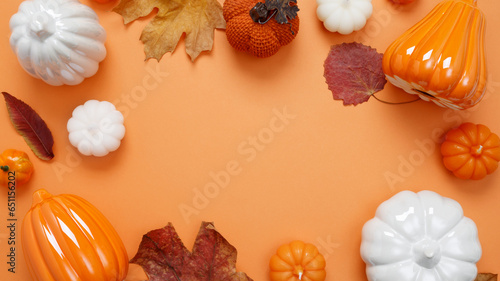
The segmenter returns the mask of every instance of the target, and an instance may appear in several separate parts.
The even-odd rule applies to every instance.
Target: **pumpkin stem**
[[[266,23],[276,14],[277,10],[274,10],[272,14],[270,15],[269,16],[269,11],[265,3],[259,2],[249,11],[250,16],[254,22],[261,24],[265,24]]]
[[[476,145],[472,147],[471,148],[471,154],[474,156],[481,156],[483,150],[483,146],[481,145]]]
[[[40,189],[36,191],[33,193],[33,197],[32,206],[33,207],[38,204],[51,197],[52,197],[52,194],[51,194],[44,189]]]
[[[293,274],[297,276],[298,276],[298,280],[302,280],[302,278],[304,271],[301,265],[296,265],[294,269],[294,270]]]
[[[270,14],[271,10],[265,5],[267,4],[260,2],[258,2],[255,6],[250,9],[249,14],[253,21],[260,24],[264,24],[266,23],[277,14],[278,10],[279,9],[271,9],[274,11]],[[277,22],[281,24],[285,23],[289,24],[292,35],[295,35],[295,33],[292,29],[292,24],[286,20],[286,16],[284,22],[282,22],[277,20]],[[296,3],[297,2],[292,0],[288,0],[287,3],[291,1],[292,1]]]
[[[0,166],[0,169],[5,172],[8,172],[9,170],[9,166],[5,165],[7,166]]]
[[[378,101],[387,104],[394,105],[398,105],[412,103],[421,100],[419,97],[413,100],[401,102],[391,102],[383,100],[379,98],[374,94],[371,95]]]

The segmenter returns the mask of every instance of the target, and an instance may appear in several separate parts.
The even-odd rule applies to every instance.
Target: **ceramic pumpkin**
[[[104,44],[106,37],[106,32],[99,23],[96,13],[90,8],[75,0],[28,0],[21,3],[18,12],[10,18],[10,28],[12,33],[10,37],[10,44],[22,67],[31,75],[42,80],[51,85],[75,85],[80,83],[86,78],[92,76],[97,72],[99,63],[106,57],[106,50]]]
[[[231,46],[240,51],[249,53],[257,57],[264,58],[274,55],[281,47],[290,43],[296,36],[299,30],[299,17],[297,16],[290,20],[288,24],[281,24],[272,18],[272,13],[269,14],[267,20],[260,20],[251,16],[251,12],[255,15],[258,10],[256,6],[260,4],[259,0],[225,0],[223,7],[223,15],[226,22],[226,33],[227,39]],[[294,0],[288,2],[294,2]]]
[[[54,196],[42,189],[33,193],[33,203],[31,208],[24,217],[21,234],[24,255],[33,280],[42,281],[73,281],[77,280],[84,281],[122,281],[126,276],[128,268],[128,257],[124,246],[119,236],[107,219],[92,205],[84,199],[74,195],[66,194]]]
[[[477,272],[476,264],[481,257],[482,252],[475,223],[470,219],[464,216],[462,207],[454,200],[444,197],[432,191],[423,191],[416,193],[409,191],[402,191],[381,204],[376,210],[375,217],[366,222],[362,230],[361,255],[366,264],[366,273],[369,281],[451,281],[472,281],[476,278]]]
[[[476,0],[447,0],[438,4],[428,15],[393,42],[384,53],[383,68],[387,78],[391,83],[409,93],[417,95],[424,100],[431,101],[440,106],[456,109],[465,109],[476,105],[482,98],[486,90],[486,73],[484,47],[484,37],[485,19],[483,13],[478,9]]]
[[[443,162],[446,168],[454,173],[455,176],[462,179],[469,179],[478,180],[483,178],[487,175],[492,173],[497,169],[500,158],[500,138],[495,134],[491,132],[489,128],[481,124],[464,123],[457,128],[449,131],[446,135],[445,141],[441,144],[441,153],[443,157]]]
[[[366,24],[367,19],[371,16],[373,11],[372,0],[316,0],[318,6],[316,12],[319,20],[323,22],[324,26],[328,31],[335,32],[346,35],[363,28]]]
[[[25,183],[29,181],[34,170],[33,165],[28,156],[25,152],[12,149],[6,149],[0,156],[0,185],[7,186],[9,182],[14,182],[10,179],[15,179],[15,184],[20,185]]]
[[[72,115],[67,124],[67,129],[69,133],[69,137],[70,143],[78,149],[80,153],[87,156],[91,155],[99,157],[107,155],[108,153],[118,149],[125,134],[125,128],[123,124],[124,120],[122,113],[118,111],[112,103],[105,101],[90,100],[74,109]]]
[[[270,261],[270,281],[321,281],[325,280],[326,276],[325,266],[326,266],[325,260],[323,256],[313,244],[305,243],[301,241],[294,241],[288,244],[285,244],[279,247],[275,255],[273,255]]]

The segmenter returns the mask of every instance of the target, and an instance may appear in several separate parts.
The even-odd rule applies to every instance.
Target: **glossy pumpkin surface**
[[[373,218],[367,221],[363,226],[360,253],[363,260],[366,264],[366,273],[368,281],[473,281],[478,273],[476,264],[482,256],[482,248],[479,240],[477,227],[473,220],[464,216],[464,211],[458,202],[450,198],[444,197],[433,191],[424,190],[416,193],[405,189],[379,205]]]
[[[76,0],[27,0],[20,3],[18,12],[11,17],[9,24],[11,32],[10,43],[12,49],[15,53],[21,66],[33,77],[41,79],[47,83],[54,86],[65,85],[78,85],[86,78],[93,76],[98,70],[100,62],[105,58],[107,53],[104,43],[106,39],[106,32],[100,24],[96,13],[89,7]]]
[[[301,241],[294,241],[288,244],[285,244],[279,247],[275,255],[273,255],[270,261],[270,281],[296,281],[300,280],[307,281],[323,281],[326,277],[326,273],[325,269],[326,263],[323,256],[313,244],[305,243]]]
[[[287,24],[280,24],[272,18],[264,24],[254,22],[250,15],[250,10],[261,0],[225,0],[223,7],[223,15],[226,22],[226,33],[227,39],[232,47],[239,51],[246,52],[258,57],[264,58],[274,55],[281,47],[290,43],[296,36],[299,30],[299,17],[297,16],[289,21],[291,25]]]
[[[412,94],[416,94],[424,100],[433,102],[440,106],[456,109],[465,109],[476,105],[482,98],[486,90],[486,73],[484,47],[484,39],[485,19],[483,13],[478,9],[476,0],[446,0],[437,5],[428,15],[393,42],[384,53],[383,66],[384,72],[391,83]]]
[[[28,156],[25,152],[12,149],[6,149],[0,156],[0,185],[5,185],[6,187],[10,181],[11,183],[14,178],[17,185],[23,184],[29,181],[34,170],[33,165]]]
[[[128,268],[128,257],[124,246],[119,236],[107,219],[91,204],[78,196],[67,194],[54,196],[42,189],[33,193],[33,205],[24,218],[21,235],[24,255],[33,280],[84,281],[122,281],[126,276]]]
[[[449,131],[446,135],[446,138],[441,147],[441,153],[443,157],[443,162],[446,168],[454,173],[457,178],[478,180],[483,178],[487,175],[492,173],[497,169],[500,158],[500,138],[495,134],[491,132],[489,128],[481,124],[464,123],[457,128]]]

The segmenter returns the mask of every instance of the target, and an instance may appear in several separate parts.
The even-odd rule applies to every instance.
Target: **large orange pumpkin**
[[[279,247],[275,255],[273,255],[270,261],[270,281],[324,281],[326,277],[326,273],[325,269],[326,263],[323,256],[313,244],[301,242],[297,240]]]
[[[457,128],[451,130],[446,134],[446,138],[441,147],[441,152],[443,157],[443,161],[446,168],[454,173],[457,178],[478,180],[483,178],[487,175],[492,173],[497,169],[500,158],[500,138],[495,134],[491,132],[489,128],[481,124],[464,123]]]
[[[386,50],[383,60],[383,69],[389,81],[409,93],[416,94],[424,100],[433,102],[441,106],[456,109],[465,109],[476,105],[482,98],[486,90],[486,73],[484,47],[484,37],[485,19],[482,12],[478,9],[476,0],[446,0],[437,5],[428,15],[393,42]]]
[[[74,195],[65,194],[54,196],[42,189],[33,193],[33,204],[23,220],[21,235],[24,255],[33,280],[46,281],[121,281],[126,277],[128,268],[128,258],[125,247],[117,233],[109,222],[97,209],[84,199]]]
[[[225,0],[223,7],[223,15],[226,22],[226,33],[228,41],[236,50],[246,52],[261,58],[272,56],[283,46],[289,44],[297,35],[299,28],[299,17],[297,16],[289,21],[289,24],[280,24],[275,20],[271,19],[265,22],[260,23],[253,20],[250,12],[259,2],[259,0]]]

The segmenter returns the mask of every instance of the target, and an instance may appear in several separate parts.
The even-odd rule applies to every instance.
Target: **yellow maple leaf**
[[[166,52],[173,52],[184,32],[186,35],[185,39],[186,51],[193,61],[203,51],[210,51],[213,45],[214,31],[215,28],[225,29],[225,21],[222,14],[222,5],[216,0],[123,0],[112,10],[123,16],[125,24],[150,14],[154,8],[158,8],[158,13],[144,29],[141,35],[140,40],[144,43],[145,47],[146,59],[154,58],[159,61]]]

